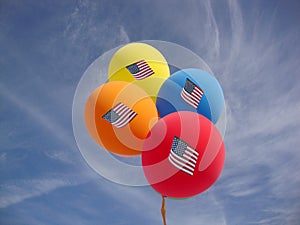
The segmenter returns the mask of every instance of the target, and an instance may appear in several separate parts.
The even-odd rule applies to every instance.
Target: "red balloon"
[[[145,176],[152,187],[158,192],[164,196],[175,198],[187,198],[198,194],[206,190],[215,183],[223,168],[225,159],[225,147],[222,137],[217,129],[212,122],[205,117],[194,112],[180,111],[168,115],[159,120],[150,131],[149,136],[144,143],[142,155],[142,163]]]

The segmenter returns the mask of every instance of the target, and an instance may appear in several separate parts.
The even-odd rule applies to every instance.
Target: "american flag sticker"
[[[173,140],[172,145],[168,159],[171,164],[180,170],[190,175],[193,175],[199,154],[196,150],[189,146],[187,143],[175,136]]]
[[[186,77],[186,82],[184,87],[182,90],[180,95],[185,102],[194,108],[197,108],[200,102],[203,95],[203,90],[189,79],[187,78]]]
[[[136,80],[141,80],[146,78],[154,74],[154,72],[145,60],[141,60],[126,67],[131,74],[133,75]]]
[[[132,110],[128,107],[122,103],[119,103],[101,117],[106,120],[116,127],[119,128],[120,128],[128,124],[137,114],[137,113]]]

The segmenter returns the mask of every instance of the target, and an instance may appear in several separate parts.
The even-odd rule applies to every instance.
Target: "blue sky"
[[[72,104],[76,87],[85,70],[94,60],[105,52],[120,45],[135,41],[150,39],[174,42],[190,49],[202,57],[214,72],[223,89],[227,106],[227,127],[225,139],[227,154],[225,166],[221,177],[211,189],[193,198],[182,201],[167,200],[167,224],[177,225],[186,224],[196,225],[201,224],[272,224],[297,224],[300,220],[300,182],[299,121],[300,107],[299,99],[300,91],[299,79],[300,37],[300,1],[106,1],[13,1],[0,2],[0,147],[0,224],[108,224],[115,225],[162,224],[160,213],[160,197],[149,187],[131,187],[115,184],[98,175],[86,164],[77,147],[72,131]]]

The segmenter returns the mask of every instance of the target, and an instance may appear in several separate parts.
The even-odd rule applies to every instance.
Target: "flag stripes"
[[[134,77],[137,81],[138,80],[144,79],[154,74],[154,72],[145,60],[141,60],[126,67],[129,71]]]
[[[116,127],[119,128],[120,128],[128,124],[137,114],[137,113],[132,110],[128,107],[122,103],[118,103],[118,104],[101,117],[106,120]]]
[[[171,164],[177,168],[190,175],[193,175],[194,171],[197,161],[199,153],[194,149],[187,144],[187,143],[175,136],[174,137],[170,153],[168,159]]]
[[[190,80],[187,78],[186,77],[186,82],[184,87],[181,92],[181,94],[180,94],[183,100],[188,104],[194,108],[197,108],[200,102],[203,95],[203,90],[198,86]]]

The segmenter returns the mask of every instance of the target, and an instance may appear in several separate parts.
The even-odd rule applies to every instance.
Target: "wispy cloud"
[[[3,208],[7,207],[13,204],[19,203],[25,200],[45,194],[62,187],[73,186],[85,182],[89,176],[84,175],[80,178],[73,178],[71,174],[62,173],[60,174],[47,174],[48,178],[41,178],[34,177],[34,174],[28,174],[30,176],[19,179],[15,179],[13,178],[5,181],[1,180],[0,191],[0,207]],[[30,118],[42,127],[42,128],[47,130],[53,137],[65,146],[70,149],[76,148],[75,142],[71,133],[63,127],[53,118],[46,112],[42,111],[36,106],[21,96],[17,96],[1,84],[0,85],[0,94],[18,110],[23,114],[23,118]],[[74,163],[74,158],[70,151],[55,151],[53,150],[48,152],[44,150],[46,156],[52,159],[60,161],[63,163],[72,164]],[[12,153],[9,151],[1,153],[1,162],[6,166],[7,155]],[[3,148],[7,148],[9,146],[2,146]],[[18,146],[18,142],[14,145]],[[24,147],[24,144],[19,146]]]
[[[69,45],[67,57],[72,61],[73,50],[83,55],[74,63],[91,62],[90,58],[112,48],[130,41],[132,33],[135,38],[149,36],[158,38],[163,37],[184,42],[207,61],[222,85],[227,103],[227,127],[226,138],[227,154],[226,165],[220,179],[212,189],[196,197],[183,201],[167,200],[167,218],[173,224],[275,224],[296,224],[299,220],[299,191],[300,181],[298,176],[300,155],[296,148],[300,145],[298,138],[300,106],[298,101],[300,92],[298,79],[299,63],[299,32],[290,28],[294,25],[286,23],[282,35],[279,31],[283,23],[278,12],[282,7],[280,0],[274,7],[271,3],[267,9],[255,2],[242,2],[231,0],[224,2],[207,1],[202,2],[197,1],[181,4],[165,2],[150,3],[157,7],[147,9],[147,13],[156,17],[147,19],[146,32],[134,23],[134,18],[127,24],[128,7],[110,9],[112,13],[120,12],[120,17],[107,13],[108,9],[97,3],[83,0],[74,5],[73,11],[64,18],[64,30],[52,39],[50,45],[42,47],[47,54],[52,54],[51,48],[60,41]],[[87,181],[90,173],[82,174],[82,181],[65,173],[60,179],[59,174],[55,174],[49,178],[23,178],[16,180],[2,181],[0,206],[4,208],[31,198],[45,194],[63,187],[71,187]],[[56,116],[43,107],[38,100],[31,101],[19,91],[14,92],[9,85],[0,84],[0,93],[16,110],[20,111],[50,133],[52,137],[69,148],[75,148],[71,127],[65,127]],[[100,186],[104,194],[108,194],[115,201],[129,208],[134,215],[140,212],[142,206],[145,213],[139,217],[149,219],[149,224],[161,223],[160,210],[160,196],[146,188],[125,187],[114,184]],[[14,42],[9,42],[11,50],[6,59],[0,59],[5,63],[12,59],[18,62],[25,62],[22,68],[29,74],[37,74],[31,67],[33,62],[26,59],[27,54],[22,54]],[[65,151],[49,152],[48,157],[66,163],[72,161],[72,155]],[[57,81],[53,81],[53,90],[58,90],[73,96],[74,87],[65,86],[65,81],[62,76],[60,90],[56,86]],[[62,106],[66,102],[52,91],[46,99],[50,105],[56,101]],[[58,77],[64,72],[64,65],[55,71]],[[0,160],[5,161],[8,153],[4,152],[0,156]],[[61,52],[56,48],[55,57]],[[56,113],[64,113],[65,108]],[[27,89],[34,87],[26,84]],[[179,7],[181,12],[175,15]],[[247,12],[247,7],[254,9]],[[151,24],[152,20],[159,23]],[[38,94],[42,92],[32,91]]]
[[[0,208],[4,208],[9,206],[13,204],[19,203],[27,199],[39,196],[48,193],[61,187],[64,187],[78,185],[78,182],[72,181],[68,178],[67,179],[57,178],[49,179],[32,179],[18,180],[12,181],[8,183],[2,184],[0,186]]]
[[[282,60],[282,47],[287,43],[295,43],[295,36],[276,37],[270,41],[270,35],[274,34],[274,28],[270,27],[258,26],[260,17],[255,21],[257,33],[249,33],[249,21],[244,21],[243,8],[242,10],[239,1],[227,0],[229,24],[224,25],[214,10],[216,6],[208,2],[189,5],[184,9],[190,12],[189,21],[195,21],[179,28],[180,32],[185,34],[196,50],[209,49],[205,56],[209,59],[210,65],[222,85],[228,105],[228,127],[226,135],[227,151],[227,161],[223,174],[215,189],[216,195],[222,199],[210,207],[219,209],[225,224],[226,213],[230,213],[227,223],[237,224],[248,216],[248,211],[242,209],[234,214],[227,209],[237,200],[241,206],[247,201],[250,208],[256,208],[258,214],[248,218],[251,223],[266,221],[268,217],[272,215],[274,224],[280,224],[280,221],[287,221],[284,214],[278,217],[274,217],[275,212],[284,208],[279,202],[283,201],[292,203],[288,214],[293,219],[297,218],[295,211],[297,206],[292,198],[299,198],[298,186],[300,181],[292,171],[296,171],[300,169],[297,163],[300,156],[295,151],[295,146],[299,143],[295,134],[298,130],[299,121],[294,120],[300,112],[299,105],[296,100],[299,93],[299,85],[288,86],[282,82],[282,74],[289,74],[294,75],[298,65],[295,52],[290,53],[289,60]],[[168,219],[174,224],[197,224],[203,218],[201,213],[193,208],[199,204],[189,200],[188,215],[180,220],[177,215]],[[151,194],[140,195],[134,197],[140,205],[145,205],[144,198],[151,199]],[[220,224],[220,222],[207,211],[205,221],[209,221],[209,224]],[[171,208],[174,215],[180,214],[179,209],[182,203],[178,204],[174,208],[171,202]],[[207,29],[199,30],[195,29],[196,24]],[[265,208],[269,208],[272,213],[266,213]],[[154,210],[155,206],[149,206],[149,211]],[[182,21],[178,21],[174,18],[176,24],[182,24]],[[268,196],[265,200],[261,200],[262,196]],[[205,13],[196,13],[196,9]],[[209,26],[201,26],[205,22]],[[284,138],[279,138],[283,134]],[[130,191],[127,196],[131,196]],[[195,32],[187,32],[191,30]]]
[[[74,164],[76,157],[80,155],[79,153],[74,155],[73,149],[77,149],[71,127],[67,127],[60,123],[62,121],[55,117],[59,114],[63,116],[67,114],[71,116],[71,109],[65,106],[67,100],[67,105],[71,105],[72,99],[68,99],[69,92],[75,90],[67,84],[65,85],[53,83],[46,83],[38,78],[33,81],[25,81],[17,87],[14,92],[10,87],[11,84],[6,85],[9,76],[6,76],[3,84],[0,84],[0,94],[7,103],[13,107],[13,110],[19,111],[22,115],[23,119],[29,118],[42,129],[46,130],[51,136],[55,140],[67,149],[62,150],[62,147],[58,150],[53,149],[49,150],[45,149],[41,150],[47,158],[44,160],[55,160],[59,161],[66,167]],[[89,15],[95,17],[97,13],[94,8],[89,5],[88,1],[80,1],[68,19],[66,29],[64,33],[64,38],[71,40],[74,46],[84,46],[88,38],[90,46],[103,46],[107,44],[107,41],[98,42],[101,35],[104,39],[109,39],[109,37],[103,37],[103,34],[113,35],[110,39],[113,46],[129,42],[129,38],[124,27],[115,25],[116,29],[114,35],[107,31],[111,28],[109,21],[105,24],[100,23],[96,25],[92,23],[93,20],[88,19]],[[1,207],[7,207],[13,204],[19,203],[25,200],[48,193],[59,188],[76,185],[90,178],[90,173],[81,176],[81,182],[72,178],[72,174],[63,172],[62,174],[43,174],[47,177],[51,176],[54,178],[45,178],[37,177],[33,174],[29,174],[28,177],[24,177],[17,180],[10,179],[6,181],[3,180],[1,186]],[[29,59],[23,60],[24,53],[11,43],[13,51],[8,55],[12,58],[24,69],[24,73],[32,75],[36,73],[35,69],[30,66],[31,62]],[[41,94],[40,100],[32,99],[22,95],[20,90],[31,88],[25,92],[30,93],[35,93],[34,96]],[[10,146],[1,146],[7,149],[15,148],[19,146],[26,147],[21,143],[17,142]],[[5,163],[10,152],[8,151],[1,153],[1,161]],[[43,52],[47,49],[49,55],[58,50],[45,45]],[[53,85],[55,87],[51,93],[43,91],[43,86],[48,88]],[[58,108],[48,111],[49,107],[44,107],[50,104]],[[59,37],[55,36],[53,40],[50,44],[54,45]],[[91,10],[90,14],[84,10]],[[66,114],[66,109],[70,109]],[[63,108],[58,106],[64,105]],[[9,130],[9,126],[5,128]],[[79,16],[84,14],[84,17]]]
[[[212,50],[208,52],[211,52],[210,57],[219,57],[220,51],[220,41],[218,24],[217,24],[214,13],[212,8],[211,1],[205,1],[205,6],[207,11],[208,17],[208,22],[209,26],[208,30],[213,34],[212,37],[214,37],[214,41],[212,44]]]
[[[217,225],[226,224],[226,220],[223,211],[222,206],[218,200],[214,196],[213,191],[199,196],[181,201],[167,198],[166,201],[167,219],[168,223],[176,225],[187,224],[195,225],[198,224],[206,224]],[[142,212],[135,216],[138,218],[141,217],[145,220],[144,224],[158,224],[162,223],[162,220],[160,212],[161,204],[161,196],[158,194],[154,194],[150,187],[144,187],[140,188],[134,187],[127,187],[114,184],[109,184],[101,187],[101,189],[107,193],[116,201],[120,202],[124,205],[128,206],[133,212],[141,212],[141,206],[143,206]],[[121,195],[116,193],[123,193]]]
[[[284,221],[289,224],[294,224],[290,221],[296,221],[297,201],[300,197],[300,193],[296,187],[300,185],[299,176],[293,172],[300,169],[299,164],[300,156],[295,147],[300,143],[295,133],[299,132],[299,120],[295,119],[300,112],[300,105],[296,97],[299,93],[299,85],[290,83],[290,80],[296,79],[295,71],[299,66],[294,57],[298,54],[296,49],[290,51],[289,55],[282,51],[282,47],[287,48],[292,48],[292,44],[288,47],[286,43],[295,43],[295,33],[284,37],[274,35],[275,27],[264,27],[262,22],[256,18],[256,33],[249,33],[249,23],[243,20],[243,12],[237,1],[229,1],[232,32],[230,57],[226,59],[222,56],[210,67],[218,69],[216,73],[221,82],[229,108],[228,127],[226,135],[227,151],[227,163],[218,189],[231,196],[235,199],[239,199],[241,203],[246,199],[250,199],[248,207],[262,206],[257,208],[257,217],[252,218],[251,224],[259,223],[280,224]],[[274,216],[276,212],[285,210],[290,215],[288,220],[285,214]],[[265,201],[260,200],[261,196],[265,196]],[[263,210],[269,208],[268,214]],[[287,210],[286,205],[291,205]],[[227,195],[222,195],[223,199]]]
[[[109,50],[109,49],[119,45],[128,43],[130,40],[124,26],[121,25],[115,21],[108,17],[101,18],[101,22],[96,22],[99,21],[99,15],[104,14],[106,9],[100,4],[91,1],[81,0],[76,5],[73,11],[67,19],[65,23],[66,23],[66,27],[63,33],[64,37],[68,40],[70,40],[74,47],[81,48],[84,53],[88,53],[87,49],[101,49]]]
[[[75,147],[74,143],[75,145],[74,139],[72,133],[68,130],[58,124],[54,118],[50,118],[52,117],[44,111],[42,111],[35,105],[21,96],[17,96],[3,85],[1,83],[0,85],[0,94],[8,100],[19,110],[23,113],[30,117],[43,127],[50,131],[52,135],[63,143],[67,145],[68,147],[73,148]]]

